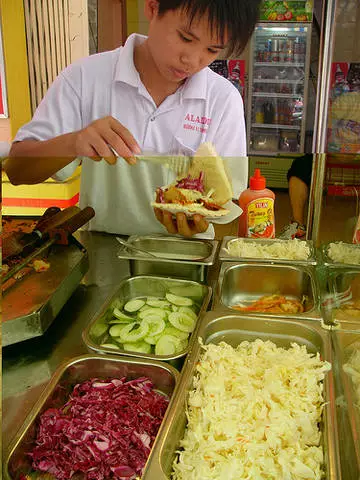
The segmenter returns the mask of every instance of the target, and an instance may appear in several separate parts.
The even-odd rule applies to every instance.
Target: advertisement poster
[[[331,74],[329,124],[328,152],[332,153],[349,153],[356,154],[360,153],[360,63],[354,63],[336,62],[332,64]]]
[[[311,1],[306,1],[302,0],[298,1],[272,1],[264,0],[261,5],[260,10],[260,21],[281,22],[312,22],[313,2]]]
[[[232,59],[230,60],[216,60],[211,64],[209,66],[212,70],[230,81],[239,91],[242,96],[244,103],[245,101],[245,60]]]
[[[0,118],[8,118],[7,104],[6,89],[5,78],[4,59],[2,42],[2,38],[1,25],[0,26]]]

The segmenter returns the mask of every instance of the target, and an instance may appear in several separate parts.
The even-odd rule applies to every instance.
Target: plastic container
[[[265,177],[261,176],[260,169],[255,169],[254,175],[250,179],[250,184],[249,188],[242,192],[239,198],[239,205],[243,212],[239,220],[238,236],[249,238],[275,238],[275,225],[274,210],[275,194],[270,190],[266,188],[266,181]]]

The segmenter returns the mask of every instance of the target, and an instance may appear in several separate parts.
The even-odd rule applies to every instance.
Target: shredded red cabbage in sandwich
[[[61,409],[52,408],[41,414],[36,444],[31,454],[34,470],[50,473],[58,480],[69,479],[76,473],[83,473],[86,480],[120,479],[132,480],[141,475],[152,446],[169,402],[168,398],[154,391],[154,386],[149,378],[143,377],[127,382],[125,377],[121,379],[102,380],[94,379],[76,385],[67,403]]]
[[[184,178],[179,180],[176,184],[176,187],[179,188],[192,190],[196,190],[202,193],[204,193],[204,189],[205,191],[203,180],[204,182],[204,173],[205,172],[201,171],[198,178],[191,178],[190,175]]]

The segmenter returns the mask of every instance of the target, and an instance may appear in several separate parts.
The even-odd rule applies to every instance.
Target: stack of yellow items
[[[79,200],[80,182],[81,167],[78,167],[72,176],[65,182],[58,182],[50,178],[41,184],[33,185],[25,185],[15,186],[11,184],[5,172],[2,172],[2,215],[39,216],[50,206],[57,206],[62,209],[70,206],[77,205]]]

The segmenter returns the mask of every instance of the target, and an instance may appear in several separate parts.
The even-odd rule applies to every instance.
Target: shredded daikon
[[[310,250],[306,242],[297,239],[289,240],[281,240],[272,242],[268,244],[263,243],[244,241],[246,240],[240,238],[230,242],[228,247],[224,249],[231,257],[256,258],[273,258],[295,260],[305,260],[309,258]]]
[[[306,347],[293,343],[289,349],[277,347],[274,343],[258,339],[253,342],[242,342],[236,349],[222,341],[219,345],[211,344],[203,347],[204,351],[196,370],[193,387],[189,394],[187,414],[188,423],[178,456],[174,463],[173,480],[265,479],[274,480],[321,479],[323,475],[323,452],[319,427],[324,403],[322,379],[331,367],[329,363],[321,361],[319,354],[308,354]]]
[[[354,264],[360,264],[360,248],[358,245],[348,244],[341,242],[330,243],[328,250],[328,254],[331,259],[335,262],[339,263]]]

